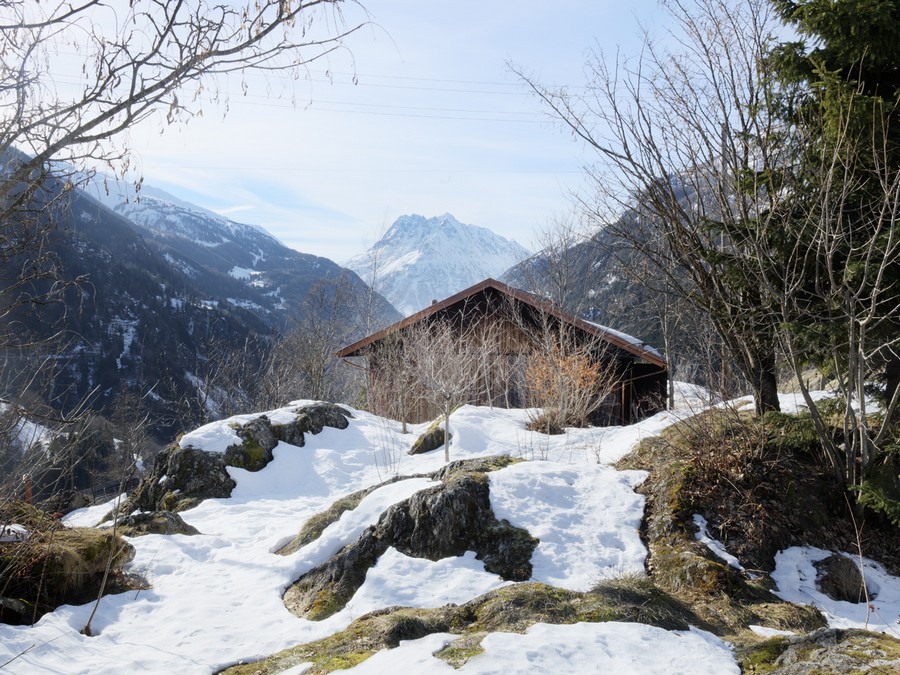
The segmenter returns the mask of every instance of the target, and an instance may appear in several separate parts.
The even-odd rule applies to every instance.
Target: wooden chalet
[[[489,365],[471,376],[465,400],[470,403],[503,407],[527,407],[540,404],[530,399],[526,365],[544,336],[565,336],[572,344],[585,346],[591,366],[607,376],[611,383],[602,404],[591,416],[591,422],[600,425],[629,424],[665,408],[667,364],[659,352],[635,338],[563,312],[547,300],[492,279],[487,279],[341,349],[335,355],[342,359],[363,358],[368,362],[370,408],[376,413],[410,422],[420,422],[436,417],[441,411],[421,397],[401,405],[397,389],[393,385],[400,360],[415,360],[422,344],[412,341],[413,332],[444,326],[460,340],[481,340],[490,333],[488,355]]]

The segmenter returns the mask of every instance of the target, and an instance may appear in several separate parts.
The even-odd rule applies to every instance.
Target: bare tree
[[[860,484],[891,442],[900,396],[900,389],[888,374],[882,391],[884,400],[873,410],[869,401],[870,385],[895,362],[900,351],[897,321],[900,311],[900,291],[897,287],[897,262],[900,258],[900,238],[894,228],[900,213],[900,168],[890,162],[891,144],[879,124],[861,133],[852,128],[856,105],[865,107],[861,94],[851,93],[836,125],[826,130],[820,127],[824,120],[808,120],[807,130],[813,137],[809,145],[819,150],[813,158],[807,158],[805,189],[785,205],[785,224],[793,243],[784,256],[785,264],[767,280],[767,292],[781,295],[781,323],[789,328],[780,334],[802,394],[818,430],[827,458],[836,474],[852,485]],[[842,401],[840,435],[833,434],[826,409],[812,395],[802,372],[811,359],[832,375]],[[816,324],[808,324],[810,306],[816,309]],[[829,138],[831,143],[820,143],[820,138]],[[885,121],[889,113],[882,109]]]
[[[846,5],[826,3],[807,13],[792,2],[775,3],[816,46],[778,45],[781,26],[769,1],[676,0],[667,4],[678,27],[669,39],[674,48],[660,48],[648,40],[638,61],[619,60],[612,68],[597,57],[591,64],[591,79],[585,95],[575,96],[528,82],[560,120],[598,152],[603,161],[590,170],[598,195],[582,202],[600,220],[613,209],[627,209],[615,230],[645,256],[679,294],[707,314],[755,394],[758,413],[778,410],[777,379],[779,362],[786,355],[817,428],[826,462],[838,477],[856,486],[885,454],[900,401],[900,353],[897,328],[900,243],[894,229],[900,206],[896,119],[896,59],[875,54],[856,28],[889,19],[864,14],[850,18]],[[834,420],[811,394],[802,373],[812,363],[834,375],[843,408],[835,434]],[[884,404],[875,416],[866,400],[873,378],[885,373]]]
[[[445,456],[449,458],[449,418],[454,409],[465,403],[492,404],[507,395],[509,361],[502,348],[501,331],[496,322],[485,320],[481,310],[465,305],[451,312],[439,314],[396,331],[377,342],[369,356],[369,408],[378,414],[401,420],[403,433],[407,432],[406,421],[421,421],[437,414],[444,417]]]
[[[361,25],[345,25],[341,13],[342,0],[268,0],[230,3],[99,0],[35,2],[12,0],[0,3],[0,209],[0,266],[6,277],[0,283],[0,322],[13,307],[41,305],[58,298],[68,285],[49,247],[49,236],[58,226],[53,206],[90,177],[95,166],[105,165],[123,176],[131,164],[125,131],[157,112],[163,124],[183,123],[202,113],[204,104],[228,106],[228,85],[236,79],[246,94],[249,73],[282,73],[298,77],[310,63],[343,48],[343,40]],[[83,69],[71,68],[72,63],[84,64]]]
[[[698,0],[690,6],[677,1],[667,4],[677,27],[670,37],[673,49],[659,48],[647,38],[643,54],[635,61],[621,60],[611,67],[598,55],[589,64],[591,79],[584,96],[548,89],[519,72],[558,119],[599,154],[602,161],[589,169],[597,199],[583,199],[583,204],[600,225],[626,210],[632,217],[617,220],[617,232],[642,252],[668,279],[672,288],[707,313],[755,392],[758,411],[778,410],[775,323],[768,298],[760,294],[772,229],[782,226],[772,215],[788,149],[783,125],[769,106],[774,80],[767,54],[778,24],[765,0],[749,0],[735,7],[726,0]]]
[[[343,402],[351,400],[362,385],[361,373],[335,356],[335,351],[358,335],[365,322],[371,320],[369,302],[361,305],[348,276],[337,279],[322,279],[312,287],[291,321],[290,328],[272,347],[260,380],[258,403],[266,407],[283,404],[292,399],[305,398]]]
[[[590,264],[584,259],[589,249],[584,245],[591,237],[591,224],[585,221],[580,211],[574,210],[553,219],[536,237],[539,252],[519,265],[515,271],[524,290],[548,299],[558,307],[574,314],[580,314],[588,301],[584,290],[592,285],[584,273],[590,270]]]
[[[393,333],[380,342],[375,353],[368,360],[367,383],[367,404],[371,411],[384,417],[400,420],[402,434],[408,433],[408,423],[417,417],[417,411],[423,400],[423,394],[417,371],[414,353],[410,353],[408,345],[420,342],[414,334],[411,342],[406,341],[405,333]]]
[[[0,24],[3,40],[0,108],[4,111],[0,125],[0,155],[15,147],[30,155],[8,168],[0,193],[4,216],[27,201],[29,190],[39,184],[52,162],[64,161],[79,165],[86,159],[117,163],[119,168],[127,168],[127,152],[119,135],[155,111],[164,112],[166,123],[183,122],[200,113],[204,97],[228,102],[222,76],[237,74],[246,93],[248,72],[283,72],[297,76],[308,64],[344,47],[342,40],[361,26],[343,26],[339,0],[273,0],[228,4],[142,0],[124,3],[83,0],[79,2],[34,3],[14,1],[3,3]],[[79,63],[83,61],[82,82],[68,89],[52,75],[70,49],[75,51]],[[70,185],[77,181],[74,175],[66,175]]]
[[[444,319],[415,327],[407,331],[403,338],[405,353],[411,367],[410,373],[421,388],[423,398],[441,411],[444,418],[444,439],[445,461],[450,461],[450,416],[454,409],[465,403],[476,400],[484,362],[481,342],[477,337],[476,324],[455,324],[449,320]]]

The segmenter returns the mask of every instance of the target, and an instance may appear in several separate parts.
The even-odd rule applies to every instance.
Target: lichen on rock
[[[443,484],[422,490],[411,497],[388,508],[376,524],[366,529],[361,536],[326,562],[303,575],[285,593],[284,600],[288,609],[299,616],[313,620],[321,620],[342,609],[365,580],[366,573],[390,546],[411,557],[438,560],[472,551],[484,562],[485,569],[508,580],[525,581],[532,576],[531,556],[538,543],[528,532],[496,518],[490,508],[489,487],[484,472],[511,463],[509,458],[482,458],[477,460],[454,462],[432,476]]]
[[[866,587],[858,565],[855,561],[845,555],[833,554],[823,559],[812,563],[817,571],[816,585],[821,592],[833,600],[855,603],[866,602],[876,596]]]
[[[177,442],[170,445],[157,456],[150,472],[141,481],[119,510],[121,514],[135,511],[183,511],[194,507],[205,499],[230,497],[236,484],[226,468],[230,466],[251,471],[260,471],[274,458],[273,451],[280,441],[301,448],[305,443],[304,433],[318,434],[326,427],[347,428],[351,414],[346,410],[331,403],[319,402],[298,408],[294,421],[283,424],[273,424],[266,415],[261,415],[244,424],[235,426],[234,431],[242,442],[228,446],[224,452],[210,452],[187,444],[184,448]],[[110,520],[113,515],[112,511],[103,520]]]
[[[136,513],[120,518],[117,525],[119,533],[125,536],[135,537],[150,534],[159,534],[168,535],[172,534],[195,535],[199,534],[198,530],[184,521],[177,513],[170,511],[155,511],[153,512]]]
[[[410,455],[423,454],[437,449],[443,446],[445,441],[445,430],[442,424],[443,416],[430,425],[428,429],[416,439],[408,453]],[[452,433],[447,433],[447,441],[452,440],[453,436]]]

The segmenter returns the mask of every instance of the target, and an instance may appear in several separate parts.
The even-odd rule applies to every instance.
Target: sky
[[[343,8],[346,23],[371,22],[345,40],[346,50],[310,65],[305,77],[292,83],[276,78],[250,77],[247,96],[242,95],[237,81],[231,81],[227,115],[221,105],[209,104],[201,117],[181,126],[167,127],[154,118],[129,132],[137,167],[146,183],[241,222],[262,226],[290,247],[342,262],[372,245],[399,216],[414,213],[429,217],[451,212],[458,220],[488,228],[534,251],[539,233],[571,211],[571,192],[583,189],[583,166],[592,156],[555,122],[507,65],[513,63],[545,85],[584,86],[584,62],[589,49],[599,49],[608,55],[638,53],[642,26],[653,28],[661,15],[656,1],[566,0],[562,2],[459,0],[451,3],[373,0]]]

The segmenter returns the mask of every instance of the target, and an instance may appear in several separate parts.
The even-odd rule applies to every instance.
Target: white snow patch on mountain
[[[230,270],[229,275],[236,279],[243,280],[249,280],[258,275],[262,274],[262,272],[253,269],[235,266]]]
[[[434,300],[441,300],[489,277],[495,277],[527,257],[530,253],[517,243],[497,235],[486,228],[461,223],[448,213],[438,217],[426,218],[420,215],[409,215],[398,218],[384,236],[365,253],[349,260],[345,264],[390,301],[403,314],[411,314],[426,307]]]

